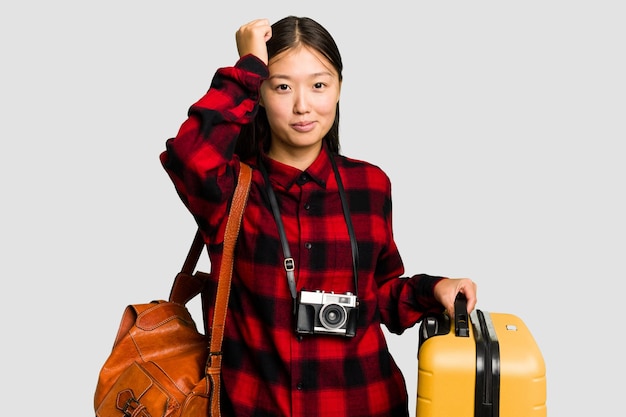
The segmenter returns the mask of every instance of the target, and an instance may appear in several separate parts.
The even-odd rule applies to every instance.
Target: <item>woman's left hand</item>
[[[475,282],[468,278],[446,278],[437,283],[434,288],[434,296],[443,306],[450,315],[454,314],[454,305],[456,297],[458,293],[463,293],[467,300],[467,314],[471,313],[475,308],[477,301],[477,286]]]

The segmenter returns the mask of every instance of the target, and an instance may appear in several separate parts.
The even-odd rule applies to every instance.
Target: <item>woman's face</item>
[[[329,61],[319,53],[307,47],[299,47],[284,52],[272,58],[269,62],[269,78],[262,83],[260,104],[265,108],[271,131],[271,143],[269,153],[273,158],[280,160],[287,156],[301,158],[319,153],[324,136],[330,129],[335,119],[336,110],[340,95],[341,83],[337,72]]]

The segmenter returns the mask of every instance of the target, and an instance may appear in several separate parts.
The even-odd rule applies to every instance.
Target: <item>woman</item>
[[[476,286],[472,280],[419,275],[404,277],[404,266],[393,238],[390,181],[384,172],[374,165],[339,155],[338,122],[342,75],[342,60],[332,36],[312,19],[289,16],[271,25],[265,18],[242,25],[235,34],[240,58],[234,67],[219,68],[207,93],[191,108],[176,137],[168,140],[161,160],[178,193],[198,223],[208,246],[212,265],[218,265],[226,215],[235,186],[240,160],[254,167],[252,185],[239,236],[223,348],[222,377],[222,411],[224,416],[364,416],[373,417],[408,416],[407,393],[404,378],[388,351],[381,323],[397,335],[416,324],[426,312],[453,310],[454,299],[459,291],[466,295],[470,312],[476,304]]]

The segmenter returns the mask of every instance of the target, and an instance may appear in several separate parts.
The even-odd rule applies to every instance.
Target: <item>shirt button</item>
[[[303,173],[298,177],[297,181],[298,185],[303,185],[307,183],[310,179],[309,175],[307,173]]]
[[[310,249],[312,248],[312,244],[308,242],[306,243],[304,244],[306,245],[304,245],[306,249]]]
[[[303,384],[302,382],[298,382],[296,386],[297,390],[302,390],[304,385]]]
[[[304,206],[305,210],[310,210],[311,207],[309,203],[306,203]]]

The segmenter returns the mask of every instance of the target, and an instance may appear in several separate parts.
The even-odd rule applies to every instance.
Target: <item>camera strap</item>
[[[278,230],[282,246],[284,257],[284,266],[286,273],[289,287],[294,303],[294,309],[296,304],[297,294],[294,271],[295,269],[295,262],[291,254],[275,193],[271,185],[268,174],[261,157],[259,155],[259,167],[265,181],[268,196]],[[333,154],[329,150],[328,154],[336,180],[337,184],[345,220],[350,239],[351,245],[354,285],[354,296],[358,295],[358,248],[345,191]]]

